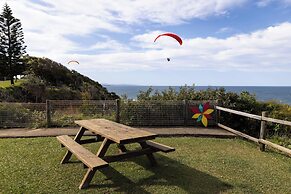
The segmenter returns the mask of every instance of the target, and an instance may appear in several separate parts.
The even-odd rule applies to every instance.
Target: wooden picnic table
[[[66,135],[58,136],[57,138],[63,146],[64,146],[68,149],[60,164],[68,163],[73,153],[88,169],[79,187],[81,189],[88,187],[94,175],[97,170],[108,166],[109,163],[143,155],[146,155],[149,160],[151,165],[153,166],[157,164],[156,160],[153,154],[154,152],[161,151],[166,153],[176,150],[173,148],[156,142],[150,141],[158,136],[156,134],[128,126],[104,119],[92,119],[88,120],[79,120],[74,122],[80,126],[79,132],[76,135],[74,139]],[[103,141],[96,154],[91,152],[82,146],[82,144],[98,142]],[[107,150],[111,144],[117,144],[120,153],[113,155],[106,155]],[[136,143],[140,144],[141,149],[130,151],[126,149],[125,144]],[[87,130],[92,132],[95,136],[94,138],[82,140],[83,135]]]

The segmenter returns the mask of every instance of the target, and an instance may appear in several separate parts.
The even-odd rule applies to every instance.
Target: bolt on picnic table
[[[165,153],[175,151],[175,149],[171,147],[158,143],[150,141],[158,136],[156,134],[128,126],[104,119],[92,119],[90,120],[79,120],[74,122],[80,126],[79,132],[76,135],[74,139],[66,135],[58,136],[57,138],[60,143],[68,149],[66,153],[61,162],[61,164],[67,163],[70,159],[73,153],[88,169],[79,187],[79,189],[87,188],[89,185],[96,171],[99,169],[107,167],[109,163],[143,155],[146,155],[150,162],[152,166],[156,165],[156,160],[153,153],[160,151],[165,152]],[[103,141],[96,155],[91,152],[82,146],[82,144],[98,142]],[[106,156],[106,152],[111,144],[117,144],[120,151],[120,153],[113,155]],[[125,146],[125,144],[136,143],[140,144],[141,149],[132,151],[128,151]],[[83,135],[86,130],[90,131],[97,136],[91,139],[82,140]]]

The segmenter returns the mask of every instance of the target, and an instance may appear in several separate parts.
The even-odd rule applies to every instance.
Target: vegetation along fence
[[[259,144],[260,148],[261,151],[265,151],[266,145],[267,145],[284,153],[291,157],[291,150],[282,146],[278,145],[266,140],[267,129],[266,126],[266,122],[270,122],[278,124],[283,125],[291,126],[291,122],[277,119],[271,118],[266,117],[266,112],[262,112],[262,115],[256,115],[230,109],[218,106],[216,106],[216,110],[218,111],[218,121],[217,125],[222,128],[235,134],[241,137],[245,138],[258,144]],[[220,123],[220,119],[221,111],[246,117],[248,118],[257,120],[261,122],[259,138],[256,138],[241,132],[233,129]]]
[[[268,131],[266,126],[267,122],[291,127],[291,122],[267,117],[265,111],[261,115],[257,115],[234,110],[227,108],[217,106],[217,101],[155,101],[151,100],[147,101],[102,100],[94,101],[68,100],[49,100],[44,103],[0,103],[0,128],[25,127],[39,128],[40,127],[55,127],[74,126],[74,120],[98,118],[104,118],[134,126],[201,126],[202,122],[197,122],[198,118],[192,118],[195,113],[201,114],[208,109],[212,109],[211,114],[207,116],[208,126],[218,126],[235,134],[259,144],[261,150],[264,151],[266,145],[279,150],[291,156],[291,150],[287,148],[278,145],[266,140],[266,135]],[[251,125],[260,128],[258,136],[256,138],[256,132],[249,130],[239,129],[239,131],[229,127],[233,124],[241,124],[232,126],[243,126],[247,129]],[[239,117],[247,118],[247,120],[238,118]],[[227,123],[226,125],[221,123]],[[252,120],[258,121],[253,122]]]
[[[136,101],[104,100],[92,101],[70,100],[49,100],[44,103],[0,103],[0,128],[25,127],[41,127],[70,126],[74,125],[74,120],[98,118],[105,118],[129,125],[138,126],[200,126],[202,122],[198,122],[192,118],[193,114],[192,110],[194,107],[198,108],[199,106],[209,102],[209,108],[215,110],[216,101]],[[213,111],[207,125],[212,126],[216,125],[216,111]]]
[[[0,103],[0,128],[24,127],[37,127],[44,126],[46,123],[46,104],[44,103]]]

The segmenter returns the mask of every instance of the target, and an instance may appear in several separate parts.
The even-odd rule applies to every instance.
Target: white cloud
[[[291,72],[291,57],[290,53],[291,49],[291,23],[282,23],[282,24],[248,34],[243,34],[237,35],[224,39],[220,39],[211,37],[205,38],[200,38],[184,39],[184,44],[181,46],[177,44],[158,46],[152,42],[155,36],[156,32],[150,32],[146,34],[138,35],[132,38],[133,43],[138,42],[137,44],[145,49],[141,51],[118,52],[114,53],[102,54],[91,56],[81,56],[84,60],[83,65],[76,68],[90,68],[98,71],[102,70],[107,71],[111,70],[115,71],[134,70],[172,69],[195,69],[199,70],[204,69],[222,71],[234,70],[245,71],[270,72],[274,71]],[[165,58],[171,56],[171,62],[167,62]],[[171,41],[170,37],[165,41]]]
[[[111,21],[118,21],[126,23],[139,23],[143,21],[148,21],[160,23],[175,24],[194,18],[203,18],[212,15],[224,14],[227,10],[240,5],[248,0],[235,0],[237,1],[229,0],[189,0],[149,0],[145,1],[127,0],[120,1],[110,0],[105,1],[101,0],[92,1],[88,0],[61,1],[55,0],[45,0],[43,1],[53,6],[57,10],[64,13],[93,15],[93,17],[106,18]]]
[[[149,0],[145,1],[125,0],[121,1],[109,0],[108,1],[100,0],[93,1],[89,0],[60,1],[58,0],[40,0],[36,1],[28,0],[0,0],[0,5],[7,2],[12,9],[15,17],[20,18],[23,26],[28,53],[42,53],[42,55],[47,55],[47,53],[67,53],[71,51],[84,50],[89,49],[78,48],[78,43],[68,38],[70,36],[75,36],[82,37],[96,33],[100,34],[105,31],[123,33],[133,33],[132,28],[136,28],[132,25],[143,25],[148,22],[164,24],[171,24],[175,25],[189,20],[195,18],[204,18],[208,16],[224,14],[229,10],[246,2],[246,0],[239,0],[235,1],[229,0],[198,0],[194,1],[190,0]],[[114,50],[124,49],[127,47],[114,40],[107,41]],[[99,49],[107,47],[108,44],[101,44],[98,42],[91,48]]]
[[[82,49],[83,51],[98,50],[96,51],[100,50],[104,50],[113,52],[120,51],[124,51],[128,50],[129,52],[130,48],[128,46],[124,45],[121,43],[115,40],[109,39],[105,40],[107,41],[97,42],[91,46],[87,49]]]
[[[43,0],[48,6],[33,3],[28,0],[17,0],[8,2],[16,17],[20,18],[23,25],[28,54],[39,56],[45,56],[64,64],[73,59],[77,60],[81,63],[74,68],[81,69],[89,69],[93,71],[117,71],[140,70],[151,70],[164,68],[171,69],[212,69],[220,71],[224,71],[233,69],[247,71],[291,71],[290,65],[291,57],[290,53],[291,49],[291,23],[285,23],[248,34],[237,35],[222,39],[212,37],[204,38],[194,38],[184,39],[184,43],[181,47],[175,40],[164,37],[153,43],[154,38],[162,31],[151,31],[136,36],[132,29],[135,24],[142,25],[148,22],[177,25],[194,18],[204,18],[208,16],[226,14],[230,9],[244,4],[248,0],[198,0],[194,1],[188,0],[160,0],[134,1],[130,0],[116,1],[93,1],[77,0],[71,1]],[[103,37],[104,42],[92,41],[91,46],[84,48],[77,42],[67,38],[70,35],[82,37],[96,33],[101,34],[105,31],[132,34],[129,44],[124,44],[107,36]],[[93,54],[82,54],[89,50],[96,52]],[[171,62],[166,61],[165,57],[171,57]],[[281,0],[281,2],[287,3],[291,1]],[[101,50],[113,51],[101,53]]]

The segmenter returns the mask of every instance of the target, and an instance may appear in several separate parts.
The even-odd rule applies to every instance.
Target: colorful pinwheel
[[[191,110],[194,114],[192,118],[195,119],[197,119],[197,122],[200,122],[201,121],[204,126],[207,127],[208,123],[208,119],[212,119],[212,117],[210,115],[214,110],[210,108],[209,102],[205,103],[204,105],[200,104],[199,107],[192,107]]]

